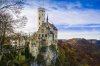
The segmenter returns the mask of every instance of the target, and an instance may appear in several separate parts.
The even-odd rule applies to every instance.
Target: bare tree
[[[23,0],[19,0],[18,2],[17,0],[15,2],[9,3],[7,5],[4,2],[3,5],[5,4],[5,6],[2,7],[0,7],[0,36],[2,37],[0,38],[0,45],[3,45],[5,40],[5,35],[6,35],[6,33],[8,33],[9,32],[10,33],[10,32],[14,32],[14,28],[16,28],[16,26],[18,27],[18,26],[21,27],[21,26],[24,26],[27,21],[27,18],[25,16],[19,16],[21,14],[22,6],[21,4],[24,4],[21,1],[23,1]],[[6,1],[6,0],[5,0]],[[21,4],[20,4],[21,3]]]
[[[11,32],[12,30],[11,26],[12,28],[11,22],[12,24],[12,19],[10,15],[8,14],[0,14],[0,19],[1,31],[1,43],[0,44],[3,44],[5,40],[5,33],[8,32],[6,31],[10,29]]]

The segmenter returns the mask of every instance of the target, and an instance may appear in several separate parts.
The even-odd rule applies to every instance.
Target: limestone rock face
[[[49,46],[50,47],[45,46],[47,47],[41,47],[41,48],[37,55],[35,60],[35,64],[38,66],[42,65],[43,66],[47,66],[53,64],[51,63],[55,63],[58,56],[57,51],[55,49],[57,48],[52,48]]]

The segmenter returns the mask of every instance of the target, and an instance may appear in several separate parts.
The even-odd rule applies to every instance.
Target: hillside
[[[59,61],[62,61],[61,65],[59,65],[59,66],[63,65],[64,66],[68,65],[66,66],[100,66],[100,41],[98,40],[93,40],[79,39],[73,38],[75,39],[63,40],[65,41],[61,40],[58,40],[58,44],[60,56],[58,57],[62,60]],[[66,57],[61,57],[64,56]]]

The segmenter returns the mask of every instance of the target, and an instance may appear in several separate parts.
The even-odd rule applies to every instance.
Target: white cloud
[[[100,21],[99,16],[100,18],[100,14],[99,11],[91,10],[82,10],[84,11],[80,10],[52,10],[48,13],[50,14],[50,19],[53,23],[57,24],[56,23],[60,24],[59,23],[63,24],[61,23],[68,24],[84,24],[95,23],[99,23]]]
[[[83,7],[81,6],[83,5],[79,2],[76,2],[74,3],[66,3],[67,10],[68,9],[72,9],[76,7],[79,8]]]
[[[48,12],[49,18],[49,22],[53,23],[54,25],[58,25],[65,24],[63,25],[71,24],[69,25],[76,24],[100,24],[100,13],[99,13],[100,11],[98,10],[88,10],[87,8],[87,10],[71,9],[72,8],[76,5],[74,4],[75,5],[71,4],[73,5],[70,4],[69,6],[66,6],[70,8],[68,9],[62,9],[55,4],[51,4],[50,6],[50,3],[47,3],[45,7],[46,9],[46,15]],[[37,22],[38,24],[37,19],[37,10],[38,6],[41,6],[38,4],[42,2],[37,3],[39,2],[35,1],[31,1],[33,2],[27,1],[29,2],[29,6],[25,6],[24,11],[23,9],[22,13],[24,16],[25,14],[28,19],[28,22],[26,26],[27,27],[23,29],[23,31],[28,32],[35,32],[37,29]],[[76,38],[75,37],[79,38],[77,37],[91,38],[95,38],[99,39],[100,35],[100,34],[97,33],[99,32],[92,32],[94,33],[87,32],[83,32],[77,33],[76,31],[73,35],[73,32],[59,32],[58,37],[59,38],[74,38],[72,37]],[[78,2],[76,6],[81,7],[83,6],[79,3]],[[52,8],[54,7],[57,9]]]
[[[58,39],[66,39],[77,38],[81,38],[92,39],[96,39],[100,40],[100,32],[93,31],[91,32],[71,32],[65,31],[67,32],[58,32]]]
[[[25,32],[35,32],[37,29],[37,9],[35,8],[25,7],[23,11],[22,10],[22,14],[26,16],[28,20],[28,21],[24,29],[22,30]]]

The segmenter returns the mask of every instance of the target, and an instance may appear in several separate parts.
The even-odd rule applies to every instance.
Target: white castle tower
[[[39,9],[38,7],[38,29],[42,24],[43,22],[44,24],[45,20],[45,8],[40,7]]]

